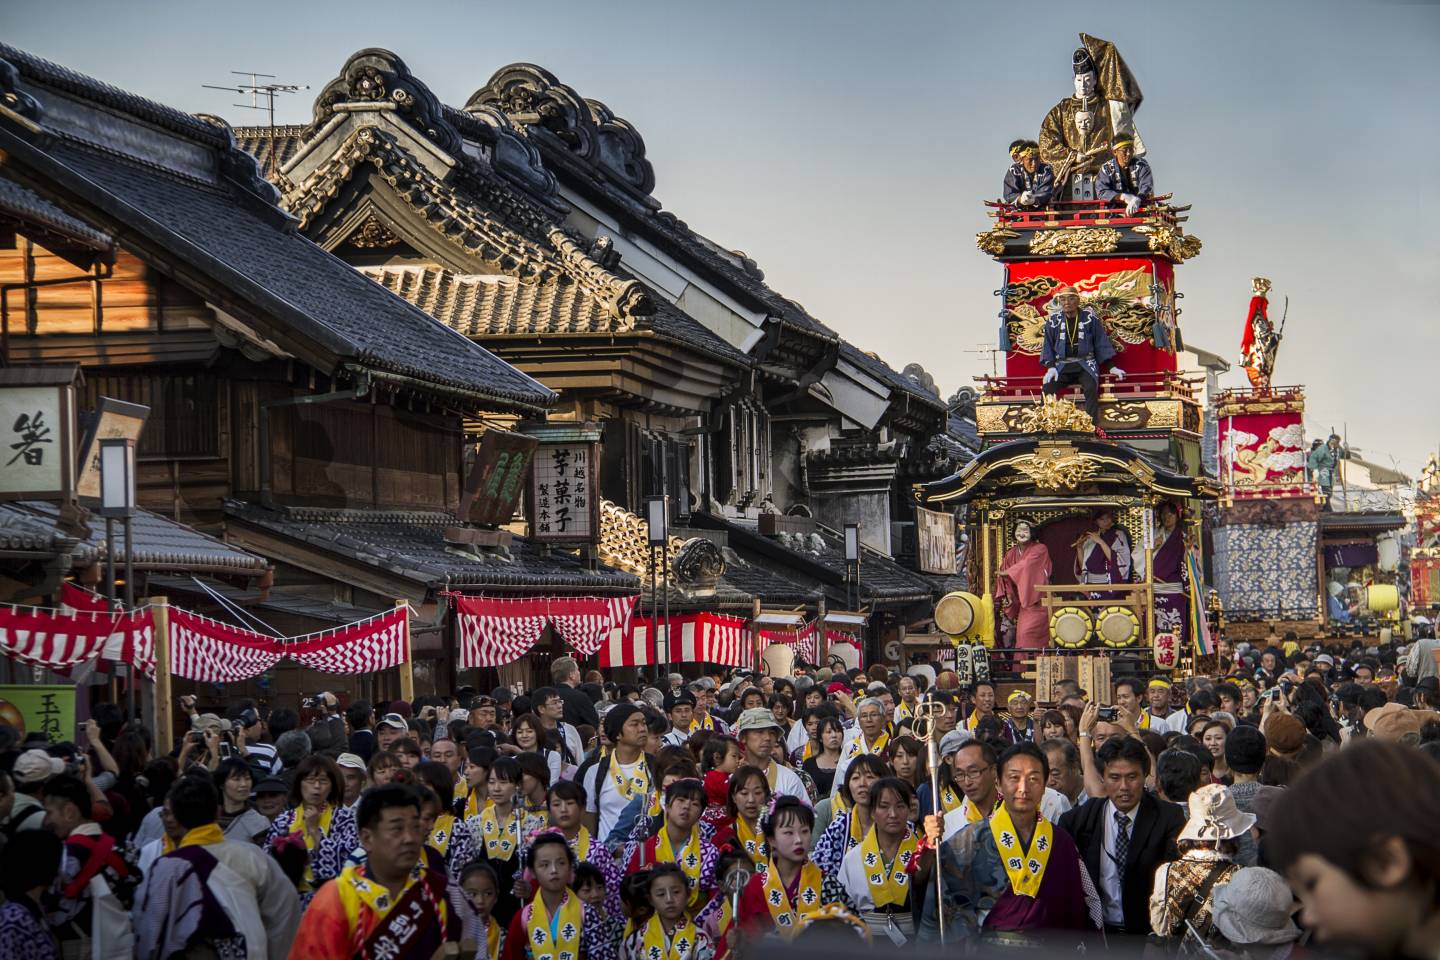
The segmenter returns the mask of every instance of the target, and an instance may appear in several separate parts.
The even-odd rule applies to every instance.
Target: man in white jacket
[[[226,840],[215,819],[219,801],[214,785],[207,777],[183,776],[172,786],[165,803],[171,817],[185,832],[174,849],[157,858],[137,894],[134,910],[135,956],[141,960],[161,960],[196,947],[208,947],[221,954],[242,945],[248,960],[270,960],[287,956],[299,924],[301,912],[297,894],[276,860],[253,844]]]

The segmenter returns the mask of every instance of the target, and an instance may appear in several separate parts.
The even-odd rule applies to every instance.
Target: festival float
[[[1189,206],[1174,203],[1171,195],[1133,192],[1151,177],[1134,119],[1143,99],[1138,84],[1113,44],[1083,34],[1072,59],[1075,91],[1050,109],[1037,141],[1015,141],[1006,200],[986,204],[991,227],[977,236],[977,246],[1000,266],[1002,373],[981,378],[975,417],[984,448],[958,474],[913,488],[919,507],[956,512],[968,533],[968,591],[949,594],[936,605],[934,641],[943,663],[952,655],[963,681],[992,670],[1009,687],[1033,678],[1039,703],[1050,702],[1053,681],[1070,677],[1108,703],[1111,675],[1185,671],[1212,652],[1211,598],[1202,578],[1202,506],[1219,499],[1220,489],[1202,470],[1203,376],[1181,370],[1178,355],[1183,348],[1176,269],[1200,252],[1200,240],[1186,231]]]

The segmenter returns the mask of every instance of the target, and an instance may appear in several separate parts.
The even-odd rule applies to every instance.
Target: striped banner
[[[235,682],[251,678],[273,668],[282,657],[277,639],[173,607],[168,611],[170,666],[172,675],[197,681],[216,683]]]
[[[0,608],[0,652],[26,664],[57,670],[64,670],[100,657],[130,664],[140,671],[153,675],[153,618],[147,609],[128,613],[64,610],[13,605]]]
[[[285,655],[314,670],[338,674],[365,674],[398,666],[406,661],[406,638],[409,606],[398,606],[371,618],[312,634],[288,639],[281,647]]]
[[[616,631],[626,632],[639,595],[604,597],[568,596],[533,598],[513,598],[474,596],[452,593],[460,648],[459,665],[462,669],[499,666],[513,662],[526,654],[540,639],[547,625],[551,625],[578,657],[589,657],[601,653],[603,659]]]
[[[697,613],[671,616],[667,635],[664,618],[639,617],[634,619],[628,634],[617,629],[612,631],[609,643],[601,650],[599,667],[642,667],[665,663],[707,663],[731,666],[751,666],[754,660],[753,645],[747,619],[712,613]],[[667,644],[667,636],[673,636],[673,644]]]

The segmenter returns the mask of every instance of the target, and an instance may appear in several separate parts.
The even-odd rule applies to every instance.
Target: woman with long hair
[[[757,864],[768,856],[760,820],[769,803],[772,792],[763,770],[753,766],[742,766],[730,777],[727,796],[727,808],[731,825],[716,835],[716,845],[742,850]]]
[[[845,806],[844,812],[836,815],[815,844],[813,861],[828,875],[833,875],[849,851],[860,843],[870,828],[869,791],[874,783],[891,775],[890,769],[878,755],[866,753],[854,757],[846,768],[844,781],[838,793]]]
[[[909,783],[913,791],[919,784],[928,780],[928,774],[925,761],[924,747],[914,736],[897,736],[892,740],[885,753],[885,757],[892,769],[894,776]]]
[[[1044,712],[1040,717],[1038,723],[1040,734],[1037,742],[1041,743],[1053,739],[1068,739],[1068,730],[1065,716],[1059,709],[1051,709]]]
[[[1234,782],[1225,758],[1225,744],[1230,728],[1222,721],[1213,719],[1204,724],[1200,737],[1201,742],[1214,758],[1212,766],[1212,779],[1227,786]]]
[[[522,753],[535,753],[541,755],[550,769],[550,782],[557,782],[561,779],[562,765],[561,755],[552,741],[552,735],[533,714],[527,713],[515,718],[512,725],[511,737],[514,742],[501,747],[502,752],[512,756]]]

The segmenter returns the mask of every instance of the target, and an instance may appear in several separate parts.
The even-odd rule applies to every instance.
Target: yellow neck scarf
[[[504,861],[509,860],[518,846],[519,818],[518,809],[512,806],[511,812],[504,825],[500,824],[493,803],[488,803],[481,815],[481,835],[484,842],[484,853],[487,857]]]
[[[904,905],[908,896],[909,880],[906,869],[916,854],[917,842],[913,832],[902,841],[890,866],[886,866],[880,849],[876,829],[872,826],[861,844],[861,854],[870,893],[876,907],[891,905],[899,907]]]
[[[701,893],[699,884],[702,864],[701,840],[698,825],[694,826],[684,846],[678,853],[674,850],[667,827],[663,823],[656,837],[656,863],[674,862],[681,868],[685,875],[690,891],[690,904],[692,909],[697,906]]]
[[[375,916],[377,921],[384,918],[409,889],[424,876],[425,860],[422,856],[409,875],[403,888],[398,894],[392,895],[387,887],[367,877],[363,866],[347,866],[338,879],[337,890],[347,921],[347,929],[353,934],[358,930],[361,907],[368,908]],[[437,904],[440,922],[444,925],[448,908],[442,897]]]
[[[1015,894],[1034,897],[1038,894],[1053,843],[1053,827],[1043,816],[1038,816],[1028,855],[1021,847],[1018,832],[1007,809],[1002,804],[991,817],[989,827],[1006,870],[1011,889]]]
[[[848,757],[852,758],[863,753],[882,754],[889,742],[889,731],[884,731],[873,745],[867,747],[863,732],[857,736],[851,746]]]
[[[909,704],[902,700],[897,707],[897,712],[900,719],[913,718],[914,714],[913,707]]]
[[[501,931],[500,927],[495,918],[492,916],[488,918],[486,937],[486,954],[489,960],[499,960],[499,954]]]
[[[616,753],[612,751],[608,768],[608,773],[617,790],[627,802],[631,800],[638,794],[649,794],[651,787],[649,771],[642,754],[638,761],[636,772],[633,776],[628,776],[622,771],[620,762]]]
[[[940,796],[942,813],[948,813],[962,806],[965,801],[963,794],[950,783],[942,787]]]
[[[708,713],[693,715],[689,728],[689,732],[692,733],[698,730],[714,730],[714,722]]]
[[[808,859],[802,866],[796,900],[791,902],[780,879],[779,871],[773,859],[765,863],[763,891],[767,907],[778,930],[784,940],[792,939],[797,931],[797,913],[809,913],[821,909],[821,890],[823,877],[819,868]]]
[[[480,814],[486,804],[480,795],[478,789],[472,788],[467,790],[465,807],[464,808],[464,819],[467,820]]]
[[[853,809],[848,812],[849,818],[849,827],[848,834],[850,841],[847,845],[847,850],[856,844],[861,842],[863,838],[862,827],[858,809]]]
[[[587,828],[582,824],[579,828],[575,838],[571,841],[576,854],[577,860],[584,861],[588,859],[591,843],[591,835]]]
[[[195,845],[209,845],[224,842],[225,836],[222,829],[215,823],[210,823],[190,830],[185,833],[178,844],[166,833],[162,838],[162,855],[171,853],[180,848]]]
[[[662,922],[658,916],[652,916],[645,927],[641,956],[642,960],[688,960],[696,944],[697,934],[695,925],[687,916],[667,938]]]
[[[746,854],[755,862],[768,859],[769,855],[768,847],[761,833],[751,828],[745,817],[742,815],[737,817],[735,823],[736,835],[742,844]]]
[[[528,926],[528,945],[534,960],[558,960],[563,957],[575,960],[580,957],[581,926],[583,917],[581,904],[577,896],[567,888],[557,914],[552,933],[551,919],[544,902],[543,891],[537,891],[531,903],[531,914]]]
[[[313,861],[313,857],[319,841],[305,830],[305,808],[303,802],[295,808],[294,818],[291,825],[291,833],[301,833],[304,840],[309,859]],[[320,815],[319,830],[321,838],[328,836],[333,819],[334,808],[327,804]],[[307,862],[304,877],[304,882],[307,889],[314,883],[313,867]]]
[[[436,818],[431,836],[427,843],[443,856],[447,854],[449,845],[453,837],[455,818],[452,814],[441,814]]]
[[[985,820],[1003,807],[1003,805],[998,796],[996,802],[989,814],[983,811],[967,797],[964,799],[963,804],[967,823],[976,823]]]

